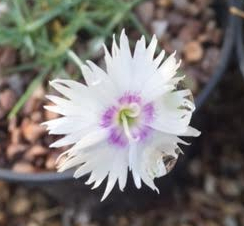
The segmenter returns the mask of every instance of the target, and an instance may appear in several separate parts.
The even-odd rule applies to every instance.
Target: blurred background
[[[238,64],[238,58],[234,49],[244,48],[236,45],[237,19],[240,23],[243,12],[236,8],[232,9],[232,17],[229,12],[231,1],[214,0],[88,0],[5,0],[0,0],[0,226],[89,226],[110,225],[129,226],[244,226],[244,152],[243,148],[244,120],[244,83]],[[127,192],[118,198],[116,191],[102,204],[98,203],[102,192],[93,195],[93,191],[89,191],[89,195],[82,194],[83,190],[77,187],[73,190],[72,183],[67,185],[69,193],[61,193],[62,186],[50,187],[55,191],[50,192],[47,185],[35,182],[26,184],[25,179],[32,175],[37,178],[42,175],[55,171],[55,160],[64,149],[48,149],[48,145],[58,138],[48,135],[39,123],[58,117],[58,115],[43,110],[43,105],[50,104],[45,98],[46,93],[53,93],[49,90],[48,81],[54,78],[69,78],[84,82],[81,73],[70,57],[71,49],[83,60],[91,59],[104,68],[102,44],[111,45],[113,34],[119,35],[124,27],[133,48],[136,40],[143,34],[149,42],[153,33],[159,40],[159,50],[163,48],[169,54],[177,49],[177,57],[182,59],[181,72],[187,75],[183,85],[191,89],[199,107],[193,118],[193,125],[202,131],[202,135],[194,140],[190,148],[183,148],[185,155],[181,155],[177,165],[167,176],[156,181],[161,188],[161,195],[153,194],[150,190]],[[221,82],[217,86],[213,85],[221,78]],[[66,202],[74,195],[72,202]],[[205,100],[199,104],[199,99]]]

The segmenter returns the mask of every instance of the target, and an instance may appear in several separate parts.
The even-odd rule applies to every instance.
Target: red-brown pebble
[[[203,51],[202,47],[200,43],[195,41],[191,41],[193,42],[190,42],[186,44],[184,49],[183,51],[186,61],[190,63],[196,62],[201,60],[203,56]]]
[[[22,132],[25,139],[32,143],[33,143],[39,139],[43,134],[45,132],[45,128],[39,124],[31,121],[30,119],[26,118],[22,121],[21,128]]]
[[[13,166],[12,170],[19,173],[34,173],[36,171],[35,167],[30,164],[30,163],[22,161],[15,163]]]

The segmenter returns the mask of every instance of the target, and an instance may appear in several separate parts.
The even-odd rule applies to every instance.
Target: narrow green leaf
[[[50,70],[50,67],[47,68],[42,70],[30,84],[25,92],[17,102],[8,115],[8,119],[10,119],[16,116],[17,114],[29,98],[33,92],[43,80],[47,74]]]

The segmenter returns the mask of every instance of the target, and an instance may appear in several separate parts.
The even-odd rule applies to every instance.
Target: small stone
[[[208,226],[221,226],[219,224],[211,220],[207,220],[205,224],[203,225]]]
[[[162,7],[167,8],[171,7],[173,4],[172,0],[158,0],[157,3],[158,5]]]
[[[184,42],[179,39],[174,39],[171,41],[171,45],[173,49],[177,50],[177,53],[182,53],[182,52],[184,48]]]
[[[27,213],[31,210],[31,206],[32,206],[30,201],[28,197],[22,196],[17,197],[19,196],[15,197],[14,196],[11,200],[10,204],[9,205],[9,210],[12,214],[17,215],[23,215]]]
[[[36,168],[40,169],[44,168],[45,164],[45,158],[42,156],[38,156],[35,158],[34,165]]]
[[[46,154],[47,153],[47,149],[40,145],[35,145],[33,146],[29,149],[27,150],[25,155],[24,158],[29,161],[33,161],[37,156],[42,156]]]
[[[168,53],[173,53],[175,50],[172,46],[170,42],[167,42],[163,41],[163,49]]]
[[[208,48],[205,52],[205,55],[201,63],[201,68],[207,72],[209,72],[209,73],[213,71],[218,63],[220,54],[220,50],[219,49],[215,47],[210,47],[212,48]]]
[[[7,114],[6,113],[1,107],[0,105],[0,119],[5,118],[3,117]]]
[[[26,148],[26,146],[22,144],[14,143],[16,144],[11,144],[7,147],[6,154],[8,160],[11,160],[18,154],[25,152]]]
[[[188,24],[183,28],[186,29],[186,26],[189,27],[187,28],[191,35],[194,40],[196,39],[201,32],[203,32],[204,26],[201,21],[192,19],[188,19],[190,20],[187,20],[186,24]]]
[[[200,9],[210,9],[208,8],[212,6],[210,6],[213,2],[213,0],[197,0],[195,1],[197,5],[198,5]]]
[[[35,221],[31,220],[32,221],[27,222],[26,226],[40,226],[40,224]]]
[[[43,87],[44,86],[39,86],[33,93],[31,97],[28,99],[23,108],[23,112],[25,115],[29,115],[33,113],[35,111],[39,110],[42,105],[43,105],[42,100],[43,100],[45,95],[45,91]]]
[[[244,215],[242,213],[239,218],[240,220],[240,225],[243,226],[244,224]]]
[[[188,5],[188,0],[173,0],[174,7],[178,10],[185,11],[187,9]]]
[[[9,201],[10,197],[10,191],[9,187],[7,183],[3,181],[0,181],[0,195],[1,193],[0,198],[0,203],[5,203]]]
[[[22,132],[25,139],[32,143],[33,143],[39,139],[45,132],[45,128],[39,124],[34,122],[27,118],[26,118],[22,121],[21,128]]]
[[[17,119],[18,118],[14,117],[10,119],[8,125],[8,130],[9,132],[13,132],[17,127]]]
[[[45,165],[45,168],[49,170],[54,170],[56,167],[56,161],[58,157],[58,154],[56,153],[51,153],[47,158]]]
[[[10,89],[14,91],[14,92],[17,96],[21,96],[22,95],[24,91],[24,87],[25,81],[20,74],[15,74],[11,75],[8,79],[8,85]]]
[[[67,62],[67,64],[65,66],[65,70],[68,74],[72,75],[73,74],[77,74],[77,69],[76,65],[75,65],[72,63],[71,62]]]
[[[213,8],[207,8],[203,11],[205,12],[202,14],[202,21],[205,23],[209,21],[210,20],[214,19],[215,15],[215,12]]]
[[[161,20],[166,18],[167,13],[165,9],[161,8],[156,8],[154,12],[154,18],[157,20]]]
[[[117,225],[120,226],[126,226],[130,225],[129,220],[125,217],[119,217],[117,221],[118,222]]]
[[[184,17],[180,14],[177,13],[177,12],[174,12],[170,13],[167,17],[167,18],[169,25],[169,26],[172,31],[172,28],[177,29],[178,29],[184,25],[185,24],[184,19]]]
[[[232,203],[228,203],[228,205],[223,205],[222,208],[223,212],[227,215],[233,215],[231,216],[235,215],[240,214],[244,212],[244,208],[241,203],[234,202]]]
[[[7,217],[5,212],[1,211],[0,212],[0,225],[3,226],[7,225]]]
[[[34,165],[33,167],[30,163],[22,161],[18,161],[20,162],[15,163],[13,166],[12,170],[19,173],[34,173],[36,171]]]
[[[190,23],[186,26],[182,27],[179,32],[178,38],[183,41],[185,42],[189,42],[195,40],[199,33],[199,31],[196,26],[195,28],[194,22],[191,22],[191,25]],[[197,24],[196,22],[195,24]]]
[[[42,113],[40,111],[36,111],[32,113],[30,117],[33,122],[39,123],[43,122]]]
[[[153,21],[151,25],[152,31],[156,36],[158,39],[162,39],[161,38],[165,33],[167,29],[168,25],[168,22],[164,20],[156,20],[154,21]]]
[[[32,196],[32,202],[35,207],[36,212],[37,211],[42,211],[40,210],[44,209],[48,208],[49,204],[49,200],[41,193],[38,191],[33,191]]]
[[[223,225],[226,226],[238,226],[238,222],[237,221],[234,217],[230,216],[226,216],[223,221]]]
[[[204,185],[204,189],[206,192],[206,194],[213,195],[216,191],[216,181],[215,177],[211,176],[213,175],[207,174],[205,177]]]
[[[4,91],[0,93],[0,102],[1,108],[7,112],[12,109],[14,105],[16,102],[17,98],[15,94],[12,90],[8,89],[4,90]]]
[[[223,38],[223,33],[221,29],[217,28],[214,29],[209,31],[204,32],[206,33],[200,34],[197,38],[197,40],[202,43],[208,43],[213,44],[219,46],[220,46],[221,42]]]
[[[21,130],[18,128],[14,129],[11,133],[11,143],[16,144],[20,143],[21,137]]]
[[[198,5],[197,5],[193,3],[189,4],[188,5],[187,10],[188,14],[194,17],[198,16],[201,12],[201,10]]]
[[[22,110],[25,115],[29,115],[34,111],[38,110],[38,106],[37,101],[35,98],[31,97],[26,101],[26,102],[23,107],[23,110]]]
[[[45,226],[63,226],[63,224],[60,224],[62,223],[58,220],[54,220],[56,221],[49,221],[49,223]],[[99,226],[97,225],[92,225],[86,224],[88,225],[83,225],[86,226]],[[81,225],[77,224],[79,225],[75,225],[78,226],[83,226]]]
[[[10,47],[2,47],[4,48],[0,48],[0,70],[1,72],[1,67],[9,67],[13,65],[16,61],[16,50],[14,48]]]
[[[201,161],[197,160],[199,159],[195,159],[191,161],[189,165],[189,170],[190,174],[196,178],[200,177],[200,176],[202,173],[202,165]],[[191,91],[191,87],[187,86],[185,87],[189,88]],[[187,75],[186,78],[188,77]]]
[[[8,81],[7,77],[1,77],[0,75],[0,89],[3,90],[3,89],[8,87]]]
[[[184,51],[183,49],[184,56],[187,62],[192,63],[197,62],[201,60],[203,56],[203,49],[200,43],[195,41],[192,41],[188,43],[185,46]]]
[[[210,41],[210,38],[208,34],[204,33],[202,34],[201,34],[197,37],[197,41],[201,43],[205,43]]]
[[[43,99],[45,95],[45,91],[42,85],[41,85],[37,87],[33,93],[32,96],[34,99]]]
[[[139,18],[142,23],[146,25],[150,25],[149,24],[153,18],[154,12],[154,3],[151,1],[146,1],[142,3],[138,5],[138,6],[135,11]]]
[[[206,28],[206,32],[210,32],[215,30],[217,27],[216,21],[215,20],[211,20],[207,23]]]
[[[220,191],[224,196],[232,198],[237,197],[241,194],[241,188],[236,181],[228,179],[221,179],[219,185]]]
[[[216,28],[212,33],[212,39],[211,39],[213,44],[218,45],[221,43],[223,35],[223,33],[221,29]]]

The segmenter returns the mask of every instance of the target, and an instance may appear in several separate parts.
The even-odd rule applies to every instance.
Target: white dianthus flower
[[[178,144],[187,144],[177,136],[199,136],[201,132],[189,126],[190,119],[195,108],[194,103],[188,99],[192,95],[190,90],[176,90],[176,86],[183,77],[175,77],[180,64],[176,62],[175,52],[163,61],[164,55],[164,50],[154,59],[154,55],[157,44],[155,35],[147,47],[143,36],[136,44],[133,56],[130,50],[128,39],[123,29],[121,34],[119,48],[114,38],[112,46],[112,55],[104,45],[105,53],[106,72],[90,61],[80,66],[87,85],[70,80],[57,79],[49,83],[52,87],[62,94],[63,98],[56,96],[47,96],[56,106],[44,106],[47,110],[58,113],[63,117],[44,123],[51,134],[61,134],[66,136],[54,143],[50,147],[59,147],[73,144],[73,146],[62,154],[64,161],[57,166],[59,172],[75,167],[74,177],[78,178],[90,172],[90,176],[86,184],[94,184],[92,188],[97,188],[107,176],[107,185],[102,200],[106,198],[118,180],[119,189],[124,190],[129,169],[132,173],[135,184],[138,189],[142,186],[142,181],[152,189],[158,191],[153,180],[166,174],[172,166],[170,159],[176,161],[180,152]]]

